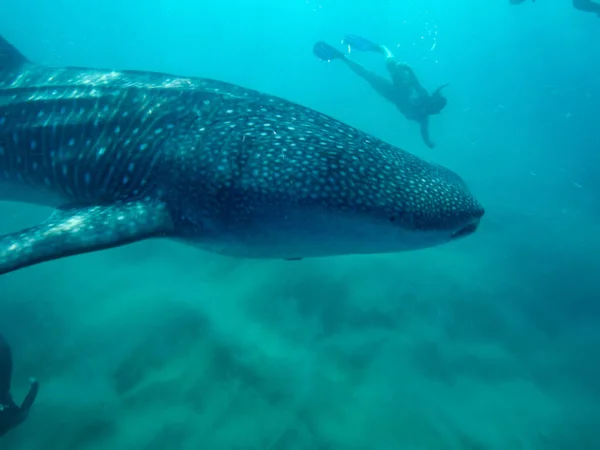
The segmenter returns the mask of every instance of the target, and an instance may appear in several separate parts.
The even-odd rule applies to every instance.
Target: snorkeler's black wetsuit
[[[20,407],[14,402],[10,393],[12,372],[12,356],[10,347],[4,337],[0,333],[0,436],[4,435],[11,429],[23,422],[27,417],[37,395],[39,385],[37,381],[32,380],[30,389],[25,399]]]
[[[429,116],[440,113],[448,101],[441,94],[441,90],[445,85],[440,87],[431,96],[420,83],[411,67],[405,63],[398,62],[385,46],[376,46],[373,50],[385,55],[387,69],[391,76],[391,80],[381,76],[367,69],[341,52],[331,53],[336,59],[342,59],[352,71],[368,82],[376,92],[394,104],[407,119],[418,122],[420,126],[422,139],[426,146],[432,148],[436,145],[429,139]]]

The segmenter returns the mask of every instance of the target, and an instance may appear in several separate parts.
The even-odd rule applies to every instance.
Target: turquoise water
[[[13,394],[20,401],[33,374],[41,381],[40,394],[28,421],[0,440],[0,449],[130,449],[372,449],[600,449],[600,264],[597,257],[600,251],[600,125],[600,18],[572,9],[570,2],[534,2],[511,7],[506,0],[479,2],[456,0],[342,2],[333,0],[179,1],[173,0],[67,1],[20,0],[1,5],[0,33],[38,63],[151,70],[219,79],[278,95],[328,114],[424,158],[449,167],[464,177],[487,210],[479,231],[468,238],[428,250],[394,255],[328,258],[295,262],[241,260],[222,257],[166,241],[153,241],[39,265],[0,277],[0,331],[12,343],[15,361]],[[312,54],[312,43],[321,39],[337,46],[346,33],[360,34],[387,45],[413,68],[428,90],[447,82],[448,107],[431,121],[432,151],[422,144],[417,128],[341,64],[319,62]],[[48,209],[0,202],[0,232],[12,231],[47,218]],[[378,55],[359,54],[356,59],[383,74],[386,69]]]

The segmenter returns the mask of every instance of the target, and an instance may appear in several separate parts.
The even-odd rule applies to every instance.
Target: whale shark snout
[[[439,245],[474,233],[485,211],[460,176],[450,170],[424,160],[324,114],[280,98],[219,81],[139,71],[114,71],[72,67],[50,68],[32,63],[0,36],[0,199],[48,205],[57,208],[50,218],[37,226],[0,236],[0,274],[63,257],[101,250],[155,237],[175,239],[207,250],[234,257],[292,259],[340,255],[400,252]]]

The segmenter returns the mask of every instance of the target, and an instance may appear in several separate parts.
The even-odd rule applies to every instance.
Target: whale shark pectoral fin
[[[57,209],[48,220],[37,226],[6,235],[0,236],[0,274],[5,274],[19,269],[55,259],[116,247],[154,237],[169,236],[174,232],[174,226],[169,212],[164,204],[138,201],[111,205],[76,207],[72,205]]]

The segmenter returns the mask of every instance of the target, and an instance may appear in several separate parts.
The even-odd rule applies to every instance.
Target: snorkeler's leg
[[[342,59],[350,69],[356,74],[368,82],[375,91],[388,100],[394,102],[393,93],[393,85],[391,81],[367,69],[363,66],[345,55]]]
[[[391,81],[373,72],[368,70],[363,66],[350,58],[349,57],[325,42],[319,41],[313,46],[313,53],[320,59],[326,61],[331,61],[337,59],[343,60],[351,70],[369,83],[372,87],[375,90],[386,99],[393,101],[393,85]]]
[[[419,121],[420,128],[421,134],[422,139],[426,146],[431,149],[435,147],[435,144],[430,140],[429,133],[429,125],[428,116],[424,119]]]

